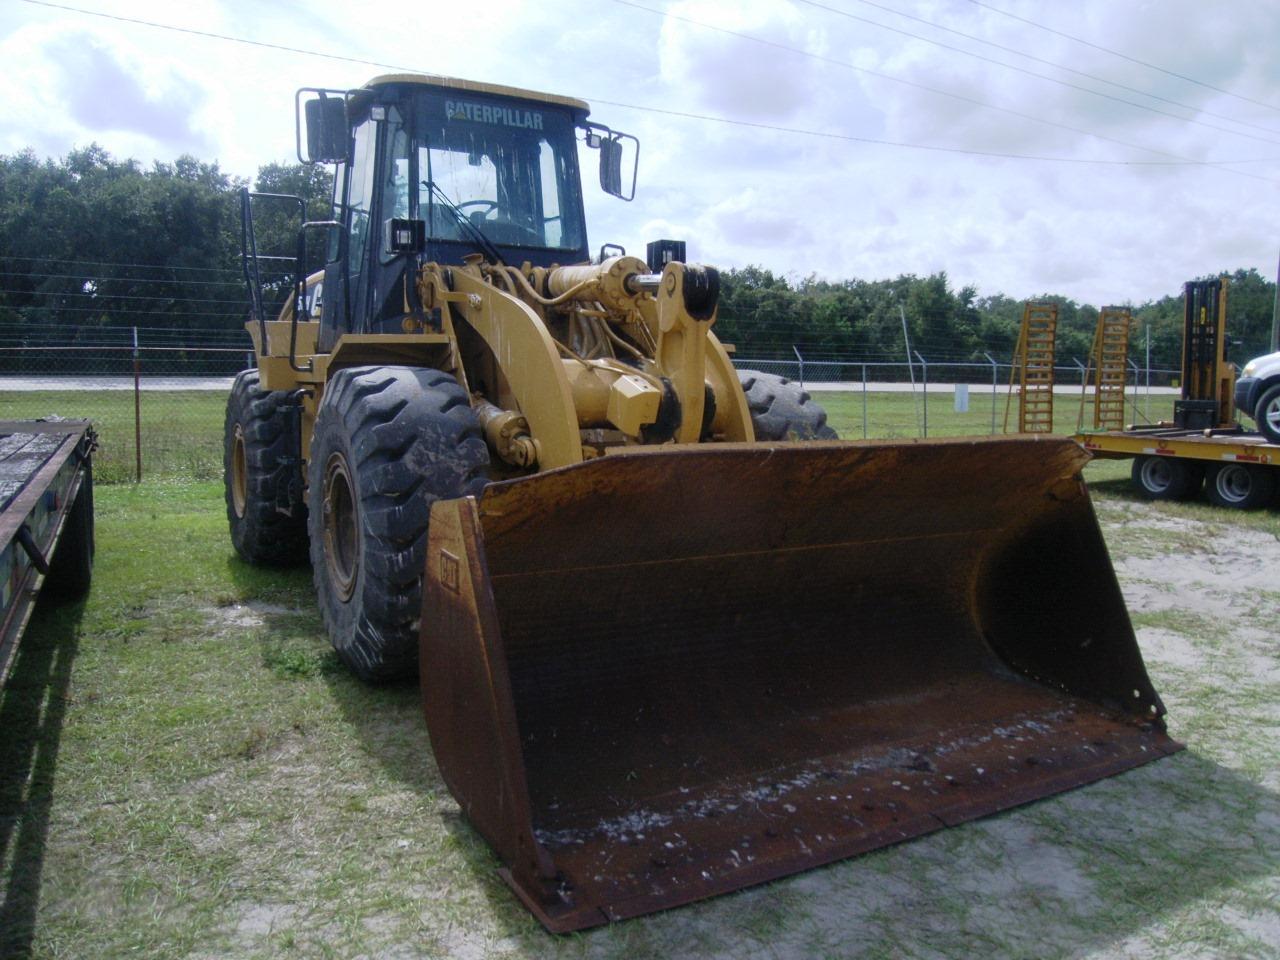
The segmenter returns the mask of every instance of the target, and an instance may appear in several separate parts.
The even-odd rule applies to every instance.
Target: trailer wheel
[[[1273,444],[1280,444],[1280,384],[1275,384],[1265,391],[1260,398],[1254,412],[1254,420],[1260,432]]]
[[[422,582],[430,506],[438,499],[480,494],[487,481],[488,449],[466,392],[451,375],[434,369],[382,366],[339,370],[325,389],[313,433],[308,474],[310,553],[319,605],[330,640],[342,660],[363,681],[386,681],[416,674]]]
[[[1191,498],[1199,491],[1204,474],[1201,465],[1182,460],[1155,456],[1141,456],[1134,459],[1130,479],[1144,498],[1155,500],[1182,500]]]
[[[290,449],[284,406],[288,395],[283,391],[262,391],[258,370],[246,370],[237,375],[228,398],[224,434],[224,488],[232,542],[238,554],[251,565],[284,566],[302,562],[306,555],[306,507],[302,498],[299,451]]]
[[[91,469],[86,469],[75,499],[69,510],[50,565],[50,572],[43,587],[44,594],[64,601],[78,599],[86,595],[90,589],[95,549],[93,490]]]
[[[797,441],[838,439],[838,434],[826,423],[827,417],[825,410],[811,399],[801,385],[781,376],[743,369],[738,371],[739,380],[746,396],[757,441]]]
[[[1233,463],[1224,463],[1211,468],[1206,481],[1207,494],[1210,501],[1219,506],[1245,510],[1261,508],[1269,502],[1275,491],[1275,479],[1271,470],[1261,466]]]

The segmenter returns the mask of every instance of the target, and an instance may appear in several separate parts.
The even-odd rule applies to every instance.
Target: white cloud
[[[585,170],[591,242],[623,242],[633,254],[659,235],[687,240],[691,258],[733,267],[756,262],[784,275],[873,278],[946,269],[953,283],[1019,296],[1058,291],[1098,305],[1171,293],[1190,276],[1243,265],[1273,270],[1278,162],[1240,166],[1263,181],[1205,167],[1114,166],[988,159],[769,130],[770,126],[963,150],[1087,159],[1158,159],[1158,155],[882,79],[830,61],[840,61],[1159,151],[1197,159],[1280,157],[1280,113],[1138,66],[970,4],[947,0],[900,0],[903,11],[1200,108],[1269,127],[1274,134],[1200,117],[1274,143],[1212,131],[1021,74],[806,5],[768,0],[636,0],[674,15],[668,19],[624,3],[572,0],[551,7],[522,0],[494,0],[480,17],[471,7],[377,1],[354,6],[333,0],[264,4],[240,0],[195,0],[183,5],[102,0],[101,12],[353,58],[594,99],[593,117],[641,137],[640,192],[632,205],[599,196]],[[16,80],[0,113],[0,151],[60,156],[95,139],[117,156],[170,160],[186,150],[242,176],[293,155],[293,93],[300,86],[354,87],[389,68],[280,51],[15,2],[0,29],[0,60]],[[1011,11],[1270,104],[1280,70],[1279,11],[1273,4],[1234,2],[1208,7],[1197,0],[1125,3],[1093,0],[1067,6],[1001,0]],[[847,1],[841,9],[1046,74],[1055,70]],[[696,25],[693,19],[799,51],[789,51]],[[738,125],[681,117],[634,107],[731,118]],[[1131,99],[1142,98],[1062,73],[1062,79]]]

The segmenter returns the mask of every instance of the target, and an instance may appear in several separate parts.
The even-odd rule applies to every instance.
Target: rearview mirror
[[[346,161],[350,132],[346,115],[345,94],[334,95],[335,91],[305,89],[298,91],[298,153],[299,160],[304,163],[336,163]],[[302,93],[318,93],[317,97],[301,102]],[[306,148],[305,155],[302,149],[302,130],[304,118]]]
[[[634,136],[613,131],[601,124],[586,124],[586,146],[600,150],[599,176],[601,189],[611,195],[627,201],[634,199],[638,162],[639,141]],[[624,172],[629,165],[629,177]]]

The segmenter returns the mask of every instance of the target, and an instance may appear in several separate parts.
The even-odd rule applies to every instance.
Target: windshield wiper
[[[469,234],[475,246],[496,264],[504,264],[502,256],[495,246],[478,226],[452,202],[444,192],[432,181],[423,179],[422,184],[427,187],[433,197],[438,198],[459,225]]]

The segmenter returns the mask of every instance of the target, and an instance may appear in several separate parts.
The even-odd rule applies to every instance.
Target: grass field
[[[38,608],[0,708],[0,956],[49,958],[504,957],[628,958],[1275,957],[1280,943],[1280,648],[1276,636],[1280,514],[1227,515],[1200,504],[1150,505],[1131,502],[1122,480],[1093,476],[1100,515],[1153,679],[1169,706],[1171,732],[1189,747],[1174,758],[1017,810],[738,894],[581,935],[557,938],[544,934],[493,873],[497,862],[460,814],[433,764],[414,685],[370,689],[345,674],[326,644],[314,606],[309,570],[263,571],[243,565],[230,550],[219,484],[192,481],[103,486],[98,496],[98,565],[90,598],[69,608]]]
[[[223,420],[227,395],[216,391],[142,391],[141,400],[142,473],[144,478],[212,479],[221,475]],[[103,483],[130,481],[135,478],[136,462],[134,395],[129,391],[0,391],[0,416],[7,418],[33,418],[54,415],[91,418],[101,439],[95,462],[96,477]],[[919,437],[923,429],[923,394],[868,392],[866,400],[866,435],[869,439]],[[955,413],[952,389],[935,388],[928,398],[929,436],[986,435],[992,432],[992,396],[975,387],[971,392],[969,413]],[[859,392],[827,392],[814,395],[829,413],[829,421],[844,439],[861,439],[864,434],[863,395]],[[1056,432],[1074,433],[1079,413],[1079,397],[1059,394],[1055,406]],[[1154,395],[1148,405],[1144,396],[1138,408],[1149,420],[1172,415],[1172,398]],[[1001,396],[995,404],[995,432],[1004,433],[1004,401]],[[1091,424],[1092,407],[1085,407],[1086,424]],[[1016,407],[1009,420],[1016,429]]]
[[[140,402],[143,478],[213,479],[222,475],[223,424],[227,394],[215,391],[141,391]],[[38,418],[52,415],[92,420],[101,442],[95,457],[95,477],[102,483],[127,482],[136,477],[135,406],[134,393],[127,391],[0,391],[0,415],[7,419]]]

